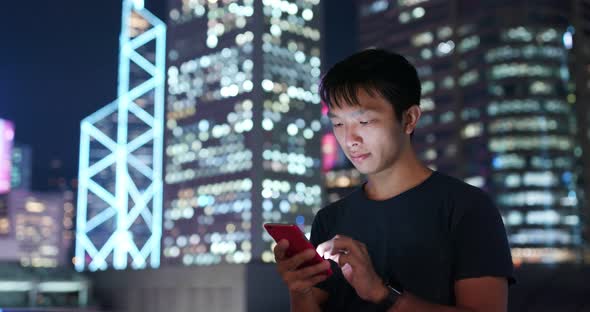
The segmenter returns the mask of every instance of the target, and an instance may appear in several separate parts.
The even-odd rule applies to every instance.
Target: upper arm
[[[506,278],[485,276],[486,277],[469,278],[457,280],[454,285],[455,293],[455,298],[457,307],[467,308],[473,311],[482,312],[503,312],[507,311],[508,297],[508,283]]]
[[[480,196],[476,201],[465,203],[464,214],[454,229],[452,236],[453,247],[453,263],[454,281],[484,277],[512,278],[513,272],[513,266],[505,228],[498,210],[489,197]]]

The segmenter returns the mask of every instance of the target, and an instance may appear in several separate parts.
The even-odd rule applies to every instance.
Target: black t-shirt
[[[376,273],[385,281],[432,303],[448,305],[454,305],[454,282],[460,279],[487,276],[506,277],[512,283],[513,267],[505,230],[500,214],[488,195],[479,189],[442,173],[435,172],[420,184],[390,199],[379,201],[368,199],[362,186],[344,198],[321,209],[316,216],[312,226],[311,241],[315,246],[332,238],[337,234],[348,236],[364,243],[367,247]],[[329,292],[329,298],[322,310],[327,311],[378,311],[376,305],[362,300],[344,278],[339,267],[332,261],[334,273],[330,278],[315,286]]]

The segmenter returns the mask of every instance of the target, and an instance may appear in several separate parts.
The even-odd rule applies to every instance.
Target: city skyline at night
[[[589,307],[590,247],[590,105],[590,0],[479,0],[139,0],[93,1],[64,0],[60,2],[7,1],[0,11],[0,28],[5,29],[0,56],[0,258],[0,311],[48,310],[89,311],[289,311],[289,289],[277,270],[272,249],[276,243],[261,227],[266,222],[295,223],[308,235],[315,215],[323,207],[358,189],[368,178],[357,171],[340,148],[317,89],[322,75],[338,62],[363,49],[375,46],[402,54],[417,68],[422,85],[421,117],[411,143],[427,166],[485,190],[495,201],[503,219],[512,252],[515,284],[509,286],[508,311],[579,311]],[[421,227],[409,229],[409,239],[420,236]],[[371,213],[359,205],[360,214]]]
[[[474,51],[484,46],[483,41],[488,40],[481,36],[479,46],[470,51],[469,48],[466,52],[458,53],[459,49],[460,41],[468,37],[460,37],[458,28],[456,29],[451,27],[454,31],[452,35],[444,41],[439,41],[439,36],[438,29],[432,30],[433,41],[437,42],[437,46],[428,47],[433,55],[428,61],[422,59],[422,51],[425,55],[429,54],[426,50],[427,45],[420,46],[420,47],[410,51],[405,52],[401,49],[400,52],[409,54],[411,58],[415,58],[421,62],[425,62],[436,68],[443,67],[443,63],[450,59],[449,63],[456,64],[451,66],[452,69],[461,65],[455,62],[456,56],[466,55],[465,63],[469,63],[471,56],[475,59],[480,58],[486,58],[486,55],[472,56],[479,53]],[[570,55],[568,62],[574,60],[573,54],[575,54],[575,59],[581,61],[577,63],[583,62],[588,57],[579,52],[583,49],[575,49],[577,42],[579,47],[586,42],[578,38],[585,38],[587,31],[584,30],[586,26],[584,26],[586,22],[583,18],[583,12],[588,8],[577,1],[573,1],[574,5],[573,8],[577,8],[575,15],[572,19],[568,21],[567,25],[563,24],[559,30],[559,33],[556,40],[561,41],[554,48],[550,45],[558,41],[550,41],[543,44],[547,47],[543,47],[544,51],[548,53],[552,51],[560,55],[566,52]],[[386,2],[389,10],[395,5],[400,7],[405,5],[405,11],[400,11],[398,15],[395,16],[396,22],[403,27],[414,30],[415,29],[420,30],[421,24],[426,19],[431,18],[433,14],[431,13],[439,14],[436,8],[438,2],[426,1],[403,1],[394,3],[390,1],[373,1],[363,9],[359,7],[359,15],[368,14],[367,12],[373,11],[386,12],[382,10]],[[446,79],[444,82],[442,78],[435,78],[441,81],[434,81],[434,91],[425,95],[426,99],[424,107],[427,111],[424,118],[425,124],[432,118],[428,115],[438,115],[436,110],[445,105],[438,103],[444,103],[444,96],[443,98],[443,102],[437,102],[433,100],[434,104],[435,110],[428,111],[432,106],[430,101],[437,94],[447,92],[446,96],[451,96],[452,99],[456,96],[448,86],[452,85],[451,79],[447,79],[448,77],[443,77]],[[330,174],[331,178],[325,180],[334,186],[343,185],[353,185],[350,183],[354,181],[358,182],[362,181],[362,177],[358,176],[354,171],[347,171],[350,169],[343,169],[341,168],[336,171],[331,172],[326,172],[326,174]],[[569,188],[574,188],[576,192],[576,195],[579,205],[581,205],[586,196],[583,192],[578,192],[578,189],[585,187],[587,188],[586,184],[581,184],[585,181],[581,179],[581,172],[586,172],[584,176],[588,177],[588,166],[582,165],[576,172],[572,171],[571,181]],[[587,132],[588,132],[587,122],[584,122],[584,117],[579,117],[577,124],[579,131],[578,131],[569,138],[573,140],[574,135],[579,139],[575,144],[580,144],[583,151],[583,155],[587,154],[588,145],[587,140],[588,136]],[[558,217],[561,221],[558,222],[565,222],[567,216],[568,223],[576,223],[575,215],[569,214],[556,216],[551,212],[543,212],[536,215],[532,212],[530,220],[536,220],[537,216],[541,216],[539,220],[549,220],[550,223]],[[582,87],[577,87],[574,92],[575,98],[577,98],[576,104],[572,106],[576,111],[579,116],[587,116],[588,112],[584,105],[578,105],[577,103],[583,103],[578,100],[580,99],[584,99],[588,91]],[[449,157],[445,156],[446,151],[441,151],[439,147],[433,146],[434,152],[430,148],[424,150],[421,156],[426,160],[433,157],[436,153],[435,161],[445,162],[445,159],[449,159]],[[476,119],[470,119],[469,121],[474,124],[472,125],[463,124],[463,128],[457,130],[458,136],[457,134],[458,140],[463,135],[461,131],[466,130],[465,135],[470,135],[478,132],[480,128]],[[450,39],[453,43],[450,45],[454,45],[448,56],[439,56],[435,53],[438,53],[439,43],[447,43]],[[563,43],[565,33],[569,26],[572,26],[571,39],[574,44],[574,49],[567,50]],[[471,180],[468,181],[474,183],[477,185],[483,180],[478,176],[486,176],[484,175],[480,175],[477,169],[471,173],[478,173],[476,174],[464,174],[458,175],[462,178]],[[570,77],[587,77],[587,74],[583,66],[574,66],[575,71],[568,68],[568,70]],[[482,82],[491,80],[487,77],[483,78],[486,74],[482,71],[483,65],[477,65],[481,67],[473,67],[474,72],[479,72],[479,82],[476,82],[475,85],[479,84],[480,86],[488,82]],[[563,84],[563,80],[560,76],[562,71],[560,63],[556,63],[548,62],[548,64],[554,67],[550,70],[555,72],[557,69],[561,73],[554,77],[555,81],[559,81],[559,84]],[[505,172],[498,172],[502,170],[498,170],[494,175],[498,178],[495,180],[508,179],[511,183],[519,179],[512,176],[508,177],[502,175],[507,173]],[[453,117],[449,114],[445,115],[447,119],[452,119],[454,120],[448,123],[451,124],[456,121],[463,118],[463,115],[459,116],[459,114],[468,114],[468,112],[455,112]],[[529,212],[523,213],[516,211],[512,216],[511,220],[517,223],[519,212],[520,213],[520,217],[525,223]],[[467,138],[475,142],[474,146],[479,144],[482,148],[485,144],[481,143],[482,137],[485,136],[486,130],[483,135]],[[560,181],[559,183],[563,184],[564,174],[567,181],[569,176],[565,171],[560,174],[556,173]],[[439,165],[438,169],[442,171],[452,171],[452,168],[444,168],[452,162],[447,161],[447,164]],[[491,156],[491,152],[489,152],[487,156],[483,156],[489,164],[495,164],[493,163]],[[536,42],[536,37],[543,35],[535,30],[530,34],[534,37],[533,41]],[[525,178],[524,173],[519,173],[520,177],[521,189],[524,185],[524,180]],[[562,122],[557,122],[561,125],[569,125],[570,128],[573,124],[569,121],[564,121]],[[429,79],[425,79],[426,87],[427,91],[432,85]],[[162,13],[162,15],[168,15],[164,18],[171,20],[170,11],[166,9],[166,13]],[[485,178],[484,181],[489,188],[494,182]],[[504,136],[504,132],[499,132],[495,141],[496,142]],[[438,123],[440,128],[443,125],[442,121],[435,118],[434,123]],[[443,38],[448,29],[441,29],[441,38]],[[580,81],[576,81],[575,84],[583,87],[584,84],[581,78]],[[483,110],[483,107],[479,107],[480,113],[488,114],[487,109]],[[428,10],[428,6],[434,3],[435,5],[435,10]],[[443,145],[442,141],[437,139],[433,145]],[[423,142],[417,142],[422,146],[432,144],[425,141]],[[547,119],[547,126],[552,127],[553,122]],[[456,88],[459,85],[458,78],[453,82]],[[509,78],[503,78],[497,81],[504,83],[502,80],[516,79],[508,77]],[[558,234],[553,236],[563,238],[569,235],[564,235]],[[444,44],[440,46],[443,50],[450,47]],[[528,77],[531,79],[540,81],[544,79],[536,79],[540,77]],[[204,40],[204,44],[206,47],[208,36],[205,36]],[[527,177],[528,184],[530,182],[531,176],[530,173]],[[508,215],[504,215],[506,223],[508,223]],[[528,235],[516,235],[521,239]],[[148,1],[145,5],[153,5],[153,2]],[[416,37],[423,32],[415,31]],[[507,46],[515,42],[504,42]],[[572,80],[567,87],[571,88],[571,84],[575,82]],[[485,121],[483,125],[484,130],[486,129],[487,125]],[[500,157],[496,164],[500,164],[502,158]],[[325,66],[327,62],[321,62],[321,66]],[[37,160],[34,165],[39,167],[39,163]],[[514,223],[513,230],[515,230],[518,226]],[[567,156],[573,159],[577,157],[574,153],[573,157]],[[565,196],[559,196],[559,202]],[[549,32],[544,35],[551,36],[551,32]],[[579,224],[583,220],[578,219],[577,223]],[[474,87],[474,85],[468,85],[467,88]],[[490,165],[490,166],[487,170],[490,170],[494,168]],[[468,45],[468,40],[466,40],[464,44]],[[398,49],[392,45],[391,49]],[[540,88],[542,89],[540,84],[535,85]],[[566,94],[565,101],[569,100]],[[424,138],[424,140],[433,138],[432,137]],[[480,17],[474,16],[473,19],[476,19]],[[530,49],[522,52],[525,53],[532,49]],[[488,172],[489,176],[491,176],[492,172]],[[402,23],[401,20],[406,21],[406,23]],[[42,149],[40,154],[45,152]],[[460,39],[455,40],[455,36]],[[502,70],[501,66],[496,66]],[[476,155],[479,153],[474,153],[471,155]],[[570,161],[565,160],[565,164]],[[456,151],[458,154],[463,152]],[[470,39],[476,40],[475,37]],[[400,14],[404,12],[408,14]],[[514,27],[516,31],[518,27]],[[335,60],[333,56],[331,60]],[[570,90],[566,92],[570,92],[574,89]],[[441,116],[446,112],[442,112]],[[511,32],[514,36],[514,31]],[[462,72],[467,74],[467,71]],[[428,129],[423,130],[428,132]],[[484,167],[479,169],[484,170]],[[541,234],[540,236],[546,235],[545,234]],[[501,120],[503,118],[497,117]],[[580,230],[573,230],[574,232]],[[568,141],[567,139],[562,142]],[[538,238],[539,235],[535,234]],[[569,4],[565,5],[569,7]],[[560,13],[559,15],[565,15]],[[362,45],[366,47],[366,44]],[[532,61],[536,62],[538,61],[534,60]],[[331,61],[332,64],[335,61]],[[444,71],[440,72],[444,74]],[[423,78],[428,76],[422,76]],[[450,101],[454,103],[454,100]],[[553,180],[550,177],[549,180]],[[573,185],[577,183],[579,185]],[[528,191],[522,191],[527,193]],[[563,229],[559,229],[561,232]],[[27,143],[26,139],[24,142]],[[451,151],[448,152],[452,154]],[[576,233],[573,237],[577,235]],[[452,150],[452,147],[449,148]],[[210,42],[212,42],[212,38]],[[500,65],[502,64],[495,64]]]

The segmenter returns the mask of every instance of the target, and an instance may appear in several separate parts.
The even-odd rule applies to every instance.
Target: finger
[[[330,263],[326,260],[322,261],[322,262],[296,271],[295,278],[298,279],[304,280],[314,276],[325,271],[330,267]]]
[[[327,279],[328,277],[329,276],[325,274],[321,274],[313,277],[309,280],[309,284],[310,282],[311,286],[315,286],[318,283]]]
[[[327,253],[331,252],[336,249],[334,246],[335,243],[343,241],[346,242],[353,240],[349,238],[349,237],[338,234],[331,239],[325,242],[318,245],[316,249],[317,252],[322,256]],[[325,258],[328,256],[327,254]]]
[[[291,271],[295,270],[302,264],[307,261],[311,259],[315,256],[315,251],[312,249],[308,249],[304,251],[297,254],[290,258],[286,259],[279,264],[279,270],[282,272],[287,271]]]
[[[341,271],[344,277],[348,280],[350,280],[352,277],[353,270],[352,266],[348,263],[347,263],[342,266]]]
[[[341,272],[345,279],[350,282],[353,278],[353,273],[356,269],[356,266],[354,266],[354,270],[350,262],[350,259],[346,257],[343,257],[340,262],[339,265],[341,269]]]
[[[359,248],[360,247],[356,246],[356,241],[352,240],[351,238],[345,237],[343,238],[338,238],[333,240],[333,244],[332,248],[328,253],[332,255],[334,255],[338,253],[348,254],[350,252],[357,252]]]
[[[298,291],[304,289],[308,289],[306,288],[312,287],[328,278],[328,276],[324,274],[320,274],[312,277],[310,278],[311,279],[294,281],[295,282],[291,283],[289,289]]]
[[[324,259],[328,259],[333,261],[337,263],[339,263],[339,258],[341,254],[342,253],[331,254],[329,253],[325,253],[324,258]]]
[[[286,258],[286,252],[289,246],[289,244],[288,240],[284,239],[283,239],[278,242],[273,250],[275,257],[275,259],[277,262],[282,260]]]
[[[357,241],[359,249],[364,255],[368,256],[369,254],[367,246],[364,243]]]
[[[341,254],[338,258],[337,264],[338,262],[338,264],[341,268],[346,264],[350,263],[352,256],[353,255],[347,254]]]
[[[285,272],[282,276],[284,282],[288,285],[289,289],[294,290],[300,290],[301,287],[306,288],[316,284],[319,276],[323,276],[328,277],[327,274],[321,274],[324,272],[331,266],[327,260],[322,262],[296,271],[290,272]]]
[[[346,254],[353,253],[358,255],[362,255],[369,256],[368,250],[366,246],[363,242],[358,241],[348,237],[342,237],[334,240],[333,248],[332,252],[338,252]]]
[[[320,244],[316,247],[316,251],[319,255],[323,257],[327,252],[332,250],[333,243],[333,239],[332,239],[330,240],[329,240]]]
[[[338,264],[341,268],[341,269],[348,265],[352,268],[354,268],[361,267],[362,259],[360,259],[360,255],[358,254],[351,253],[349,254],[341,254],[338,258]]]

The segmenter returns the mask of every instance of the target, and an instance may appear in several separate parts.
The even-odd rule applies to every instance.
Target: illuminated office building
[[[576,79],[576,102],[576,110],[579,142],[581,143],[582,153],[581,161],[580,165],[583,173],[582,178],[578,180],[581,187],[584,188],[584,198],[583,202],[585,207],[583,216],[586,220],[585,224],[584,241],[590,242],[590,223],[587,221],[590,216],[590,156],[590,116],[590,108],[588,104],[588,99],[590,99],[590,67],[586,66],[590,63],[590,29],[590,1],[574,1],[574,30],[572,38],[574,44],[572,50],[575,55],[573,66],[572,74]],[[590,263],[590,249],[586,244],[585,263]],[[584,64],[584,66],[574,66],[577,64]]]
[[[73,194],[69,192],[33,193],[22,190],[11,191],[9,204],[14,213],[14,221],[15,235],[18,247],[20,266],[31,267],[56,267],[60,266],[71,267],[73,263],[69,253],[73,243]]]
[[[0,250],[2,250],[0,257],[0,262],[20,263],[21,258],[20,245],[16,239],[15,230],[15,216],[18,207],[14,205],[13,198],[22,194],[20,191],[29,191],[31,187],[31,175],[32,171],[31,154],[31,150],[30,146],[15,143],[12,148],[10,166],[11,188],[9,193],[1,195],[0,204],[7,209],[7,217],[0,221],[0,231],[5,234],[0,236]]]
[[[11,163],[13,142],[14,138],[14,127],[11,121],[0,119],[0,237],[9,235],[11,231],[10,216],[8,204],[8,194],[11,189],[11,171],[12,167]]]
[[[12,151],[11,172],[11,190],[31,190],[32,174],[32,150],[30,146],[16,143],[13,147]]]
[[[576,77],[572,75],[572,68],[585,68],[587,63],[577,64],[572,50],[574,29],[573,6],[578,1],[511,1],[359,0],[360,43],[363,48],[375,46],[389,49],[407,56],[417,68],[423,87],[421,106],[423,113],[414,138],[414,144],[420,156],[430,167],[458,177],[489,192],[499,206],[506,225],[515,263],[529,262],[542,263],[580,261],[582,190],[577,186],[580,173],[578,162],[582,152],[576,139],[577,128],[574,111]]]
[[[263,231],[262,224],[268,222],[287,222],[299,224],[305,232],[309,232],[313,216],[321,204],[320,159],[321,113],[318,86],[320,75],[320,39],[319,0],[280,1],[274,0],[213,1],[195,0],[169,0],[169,13],[166,126],[163,261],[170,264],[203,265],[222,263],[247,263],[253,260],[272,261],[272,239]]]

